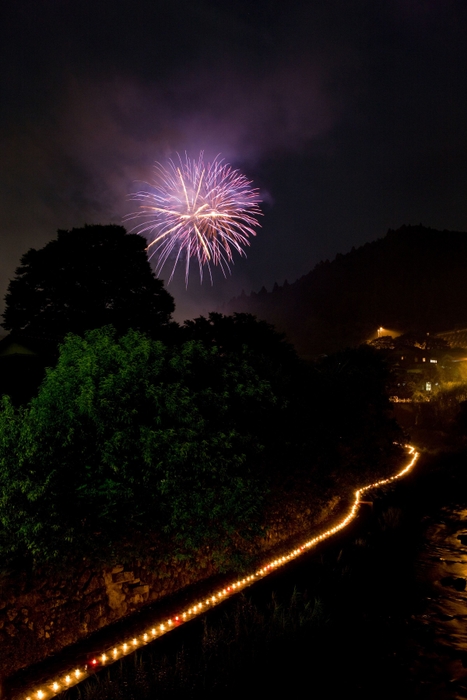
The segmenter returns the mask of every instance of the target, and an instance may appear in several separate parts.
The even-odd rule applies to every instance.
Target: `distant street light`
[[[384,329],[383,327],[379,327],[377,333],[377,337],[380,338],[382,333]]]

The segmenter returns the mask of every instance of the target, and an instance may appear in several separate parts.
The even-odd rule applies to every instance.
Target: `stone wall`
[[[21,668],[40,661],[101,628],[126,616],[148,604],[178,591],[215,573],[214,568],[207,560],[194,565],[186,562],[161,563],[154,572],[142,563],[126,568],[119,566],[101,571],[94,571],[84,566],[79,570],[70,571],[68,575],[55,577],[38,572],[32,579],[23,574],[1,581],[0,596],[0,678],[4,679]]]
[[[41,661],[107,625],[133,613],[149,603],[154,602],[210,577],[217,572],[208,558],[197,557],[194,561],[164,563],[150,567],[140,562],[130,567],[117,566],[110,569],[96,571],[85,566],[72,570],[65,576],[52,576],[39,571],[32,576],[24,574],[3,578],[0,583],[0,679],[4,680],[20,669]],[[298,493],[292,492],[274,502],[270,509],[265,537],[253,544],[253,548],[260,556],[294,536],[304,533],[329,515],[338,502],[337,498],[326,506],[314,510],[310,507],[311,495],[305,488]]]

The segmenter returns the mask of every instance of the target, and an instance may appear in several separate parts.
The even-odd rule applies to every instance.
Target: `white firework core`
[[[147,237],[149,257],[156,257],[156,272],[158,276],[169,258],[174,259],[169,281],[171,281],[178,263],[184,260],[186,285],[188,282],[191,258],[195,258],[198,263],[201,282],[203,278],[203,269],[207,269],[212,283],[211,265],[219,266],[225,277],[233,261],[234,250],[245,256],[244,247],[250,245],[249,237],[256,235],[254,228],[260,226],[257,217],[261,214],[259,192],[245,176],[218,157],[205,165],[202,152],[197,160],[191,159],[186,155],[183,160],[178,154],[178,163],[169,159],[167,167],[156,162],[154,183],[150,183],[153,191],[137,191],[130,198],[141,203],[138,211],[128,215],[127,220],[140,220],[132,230]]]

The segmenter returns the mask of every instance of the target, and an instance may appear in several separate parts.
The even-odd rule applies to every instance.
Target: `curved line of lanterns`
[[[411,458],[407,465],[399,472],[391,477],[381,480],[358,489],[354,493],[354,501],[348,513],[338,524],[316,536],[288,553],[264,565],[253,574],[239,579],[199,601],[177,614],[150,628],[142,634],[130,640],[116,644],[91,659],[86,665],[68,672],[50,681],[39,688],[25,692],[22,696],[25,700],[47,700],[89,677],[97,668],[115,661],[133,652],[138,648],[147,644],[223,601],[225,599],[266,576],[274,570],[299,556],[314,546],[330,537],[346,527],[355,517],[364,493],[375,488],[388,484],[406,475],[414,466],[418,458],[419,454],[413,446],[407,445],[407,449]]]

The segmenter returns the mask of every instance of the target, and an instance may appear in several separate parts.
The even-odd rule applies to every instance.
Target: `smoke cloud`
[[[285,3],[262,0],[227,0],[223,2],[175,0],[100,3],[68,0],[17,0],[0,7],[0,65],[2,108],[0,115],[1,221],[0,300],[21,256],[30,247],[40,247],[54,236],[56,230],[91,223],[120,223],[134,207],[127,195],[152,178],[152,165],[185,150],[193,157],[203,150],[208,159],[219,154],[244,172],[264,194],[264,229],[253,242],[248,261],[237,260],[232,278],[200,289],[195,280],[186,293],[182,275],[170,285],[182,317],[242,291],[301,275],[321,258],[411,221],[456,229],[464,222],[467,150],[465,134],[466,10],[462,0],[398,1],[381,8],[371,0],[354,3],[343,0]]]

